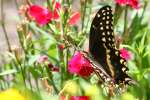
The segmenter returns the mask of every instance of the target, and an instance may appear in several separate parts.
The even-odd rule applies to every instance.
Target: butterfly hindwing
[[[129,82],[130,77],[126,74],[127,69],[128,70],[126,66],[126,62],[120,55],[120,51],[116,49],[114,41],[113,24],[113,16],[111,7],[107,5],[107,6],[102,7],[97,13],[95,16],[91,25],[90,34],[89,44],[89,48],[90,52],[94,59],[95,60],[99,63],[108,75],[110,75],[110,76],[115,83],[120,83],[126,82],[127,78]]]

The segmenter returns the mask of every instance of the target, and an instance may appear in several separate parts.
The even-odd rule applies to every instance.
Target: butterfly
[[[111,6],[107,5],[103,7],[96,13],[95,17],[92,22],[90,30],[89,43],[89,49],[90,53],[93,57],[93,58],[100,66],[95,69],[99,77],[104,81],[111,80],[112,83],[113,81],[113,84],[119,84],[121,83],[126,84],[130,84],[128,83],[132,82],[132,78],[127,74],[128,69],[126,60],[121,57],[120,52],[116,47],[115,42],[113,29],[113,16]]]

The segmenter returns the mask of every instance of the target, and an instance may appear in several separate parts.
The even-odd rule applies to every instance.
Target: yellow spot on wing
[[[103,42],[106,42],[106,40],[104,36],[102,39]]]

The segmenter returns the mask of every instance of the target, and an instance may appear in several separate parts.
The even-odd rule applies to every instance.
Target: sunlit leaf
[[[13,70],[6,70],[0,73],[0,76],[3,76],[16,73],[19,72],[15,69],[11,69]]]

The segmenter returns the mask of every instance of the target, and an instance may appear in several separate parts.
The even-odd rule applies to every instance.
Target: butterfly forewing
[[[115,83],[119,83],[128,82],[126,80],[127,78],[129,82],[130,77],[126,74],[127,69],[128,70],[126,66],[126,61],[120,57],[120,51],[116,49],[114,41],[113,24],[113,17],[112,10],[110,6],[104,6],[99,10],[95,16],[91,25],[90,34],[89,44],[89,48],[90,52],[94,59],[95,60],[99,63],[108,75],[110,75],[110,76]]]

